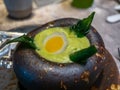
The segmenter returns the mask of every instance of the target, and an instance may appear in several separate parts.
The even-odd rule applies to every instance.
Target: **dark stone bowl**
[[[90,88],[97,79],[99,76],[103,71],[105,64],[106,63],[108,58],[106,56],[108,53],[105,48],[104,45],[103,41],[101,37],[95,29],[91,26],[90,31],[87,35],[88,38],[91,44],[92,45],[96,45],[98,52],[94,55],[92,57],[88,58],[86,65],[81,65],[77,63],[65,63],[67,64],[57,63],[51,62],[46,60],[42,57],[37,54],[34,50],[26,48],[24,44],[20,43],[17,45],[16,52],[15,50],[12,60],[13,58],[13,65],[15,73],[18,79],[23,86],[29,90],[89,90]],[[47,28],[56,27],[67,27],[74,24],[78,21],[78,19],[70,18],[62,18],[64,19],[59,19],[40,26],[40,27],[28,33],[28,36],[33,37],[38,33]]]

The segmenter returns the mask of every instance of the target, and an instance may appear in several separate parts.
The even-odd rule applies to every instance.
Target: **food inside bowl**
[[[43,57],[47,60],[49,60],[53,62],[62,63],[68,63],[72,62],[69,57],[70,54],[83,49],[86,48],[88,48],[90,45],[89,40],[85,36],[78,38],[74,32],[70,31],[71,30],[67,27],[54,27],[56,28],[51,28],[44,30],[36,35],[34,39],[34,41],[36,45],[39,49],[36,50],[39,55]]]
[[[29,90],[90,90],[91,87],[95,82],[103,71],[105,64],[105,62],[107,59],[106,55],[108,55],[101,37],[98,33],[91,25],[93,18],[95,13],[93,12],[91,15],[86,18],[82,20],[77,19],[73,18],[64,18],[52,21],[45,24],[27,34],[10,41],[8,43],[19,41],[20,42],[17,46],[13,56],[12,58],[13,60],[13,67],[16,75],[18,79],[23,86]]]

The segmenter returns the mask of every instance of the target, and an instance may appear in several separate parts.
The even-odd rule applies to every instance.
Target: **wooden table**
[[[32,13],[33,13],[32,17],[29,18],[24,20],[14,20],[7,17],[8,14],[4,5],[2,1],[0,1],[0,12],[3,12],[1,13],[0,14],[0,30],[5,31],[25,32],[28,32],[42,24],[46,23],[47,22],[55,19],[69,17],[78,18],[82,18],[86,17],[93,11],[95,11],[96,12],[94,20],[92,24],[95,27],[102,37],[104,41],[106,47],[111,54],[116,58],[117,58],[118,56],[117,48],[120,47],[120,22],[113,24],[107,23],[106,21],[106,17],[113,14],[118,13],[118,12],[113,9],[114,6],[119,4],[113,0],[96,0],[94,6],[88,10],[84,10],[73,8],[70,4],[70,0],[69,0],[56,4],[50,4],[43,7],[37,6],[34,3],[34,8]],[[0,78],[3,77],[9,80],[10,82],[5,85],[5,84],[0,85],[3,89],[1,90],[14,90],[15,87],[16,89],[16,82],[17,82],[13,75],[12,70],[6,70],[0,69],[0,73],[2,74],[0,77]],[[120,62],[116,59],[115,60],[116,64],[117,62],[118,68],[120,68]],[[6,76],[1,76],[3,75],[2,73],[6,74]],[[11,87],[13,89],[5,89],[9,87],[9,88]],[[7,73],[9,73],[9,77],[7,77]],[[2,82],[5,83],[4,79]]]

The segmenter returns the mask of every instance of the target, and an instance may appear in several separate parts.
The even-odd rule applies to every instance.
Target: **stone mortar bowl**
[[[24,44],[20,43],[17,45],[16,49],[12,58],[13,60],[13,67],[16,75],[18,79],[23,86],[29,90],[90,90],[90,88],[93,84],[98,78],[101,73],[102,73],[106,62],[107,62],[111,55],[109,54],[105,48],[102,38],[96,30],[96,29],[91,26],[90,31],[87,35],[87,37],[89,40],[91,45],[95,45],[97,47],[98,51],[96,54],[89,58],[88,59],[86,65],[81,65],[77,63],[56,63],[48,61],[36,53],[35,50],[34,50],[24,47]],[[56,27],[69,27],[69,26],[74,24],[77,23],[78,19],[72,18],[63,18],[61,19],[55,20],[43,25],[27,34],[28,36],[33,37],[38,33],[47,28]]]

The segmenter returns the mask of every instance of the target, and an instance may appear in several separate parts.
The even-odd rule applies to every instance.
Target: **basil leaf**
[[[89,47],[75,52],[71,54],[70,55],[69,57],[71,61],[82,64],[85,64],[86,63],[88,58],[95,54],[97,51],[96,47],[93,45]]]
[[[91,24],[93,20],[95,12],[94,12],[86,18],[82,20],[80,20],[75,24],[71,26],[70,25],[70,30],[75,32],[77,36],[77,37],[81,37],[81,33],[83,35],[85,35],[89,32]]]
[[[16,38],[8,41],[5,43],[7,44],[15,42],[20,42],[24,43],[27,47],[34,49],[37,49],[36,44],[35,46],[33,38],[31,38],[26,35],[22,35],[22,36]]]

